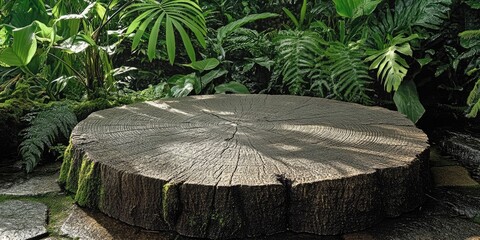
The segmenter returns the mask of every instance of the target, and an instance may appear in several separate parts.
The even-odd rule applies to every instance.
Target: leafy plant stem
[[[81,73],[76,70],[69,64],[62,59],[55,55],[50,53],[48,53],[50,57],[51,56],[55,58],[61,62],[76,74],[74,75],[77,75],[77,78],[82,79],[86,79],[86,77],[81,74]],[[86,87],[87,87],[85,83],[83,81],[79,81]]]

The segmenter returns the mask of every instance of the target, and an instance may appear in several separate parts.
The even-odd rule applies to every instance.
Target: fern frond
[[[480,1],[478,0],[466,0],[465,3],[466,3],[473,9],[480,9]]]
[[[247,57],[254,57],[265,56],[266,53],[271,46],[271,41],[266,38],[264,34],[261,34],[255,30],[244,28],[238,28],[229,35],[224,39],[223,48],[227,55],[237,52],[247,53],[249,56]]]
[[[328,59],[328,61],[324,63],[328,72],[330,73],[330,77],[333,84],[333,93],[337,99],[350,102],[355,102],[365,104],[371,104],[372,102],[367,92],[373,91],[368,87],[371,85],[372,79],[368,73],[369,69],[363,60],[364,56],[364,52],[357,46],[348,46],[340,42],[333,42],[329,47],[325,53],[325,55]]]
[[[283,84],[288,86],[289,92],[293,94],[301,94],[307,83],[307,79],[311,72],[315,67],[315,60],[321,53],[320,41],[321,37],[319,34],[309,31],[293,31],[281,31],[278,36],[274,41],[276,45],[277,52],[276,61],[276,67],[275,65],[273,76],[281,76],[283,79]]]
[[[410,32],[412,28],[418,27],[432,30],[436,30],[440,29],[445,19],[448,19],[448,13],[453,0],[395,0],[395,9],[391,11],[387,9],[378,13],[381,15],[376,19],[381,19],[381,21],[370,24],[370,27],[374,32],[393,35],[402,34]]]
[[[450,9],[450,5],[452,4],[452,0],[397,0],[395,5],[396,21],[396,25],[399,27],[407,28],[410,26],[420,26],[429,29],[439,29],[443,23],[444,19],[448,19],[448,13]]]
[[[22,131],[23,139],[22,143],[20,145],[20,153],[23,161],[26,167],[26,172],[31,172],[40,160],[44,150],[54,145],[56,140],[61,137],[68,138],[73,127],[78,123],[75,115],[67,106],[62,106],[60,107],[56,107],[39,112],[31,122],[29,127]]]
[[[459,37],[463,39],[480,39],[480,29],[476,29],[478,30],[467,30],[460,33],[459,32]]]

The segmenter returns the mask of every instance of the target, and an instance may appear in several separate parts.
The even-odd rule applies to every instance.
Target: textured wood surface
[[[328,235],[364,229],[387,216],[397,216],[422,204],[428,178],[425,166],[428,153],[427,136],[399,113],[380,108],[309,97],[258,95],[216,95],[193,97],[135,104],[96,112],[77,125],[72,134],[70,147],[59,180],[69,190],[73,192],[81,205],[98,208],[104,213],[128,223],[153,230],[174,230],[183,235],[210,238],[227,238],[266,235],[288,230]]]

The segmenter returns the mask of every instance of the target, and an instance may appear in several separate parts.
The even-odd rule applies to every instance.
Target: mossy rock
[[[115,106],[111,102],[106,99],[102,98],[98,98],[100,99],[91,100],[83,102],[81,102],[73,106],[73,110],[75,114],[77,117],[78,121],[80,121],[84,119],[93,112],[109,108]]]
[[[12,158],[12,156],[16,156],[18,146],[20,142],[19,133],[25,126],[25,125],[21,120],[22,117],[29,112],[35,107],[35,103],[28,100],[18,99],[10,99],[0,104],[0,158],[1,160]]]

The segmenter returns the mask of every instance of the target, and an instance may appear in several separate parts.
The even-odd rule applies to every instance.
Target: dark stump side
[[[100,111],[92,114],[74,129],[61,172],[60,183],[73,193],[79,205],[98,209],[110,216],[130,224],[153,230],[173,230],[183,235],[210,238],[227,238],[266,235],[288,230],[326,235],[331,235],[365,229],[385,217],[397,216],[422,204],[427,180],[425,164],[428,157],[427,136],[399,113],[380,108],[309,97],[258,95],[214,95],[142,103]]]

